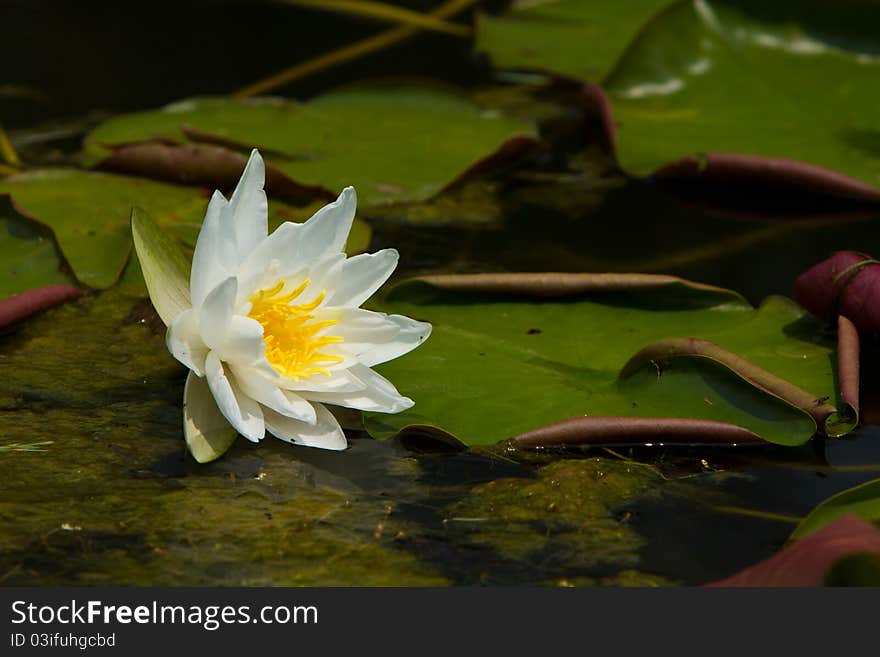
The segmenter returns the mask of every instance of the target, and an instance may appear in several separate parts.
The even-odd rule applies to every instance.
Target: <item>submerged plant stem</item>
[[[418,33],[423,28],[406,25],[397,27],[314,58],[256,82],[233,93],[231,97],[241,99],[263,94],[310,75],[394,45]],[[475,0],[450,0],[426,15],[435,18],[444,19],[473,4]]]
[[[416,28],[465,37],[471,35],[471,30],[465,26],[447,22],[440,18],[386,3],[366,0],[277,0],[286,4],[376,19],[387,22],[410,26]]]

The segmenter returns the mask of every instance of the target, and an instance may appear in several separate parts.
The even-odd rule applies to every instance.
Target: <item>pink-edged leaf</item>
[[[880,554],[880,529],[852,514],[848,514],[812,534],[789,545],[779,552],[767,559],[747,568],[732,576],[706,585],[710,587],[797,587],[820,586],[832,565],[844,556],[859,553]]]
[[[28,290],[0,301],[0,329],[3,329],[45,310],[80,297],[84,293],[81,289],[67,285],[50,285]]]

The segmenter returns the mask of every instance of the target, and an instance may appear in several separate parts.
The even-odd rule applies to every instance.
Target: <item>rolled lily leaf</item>
[[[775,555],[730,577],[707,585],[713,587],[743,587],[754,586],[801,587],[822,585],[830,569],[841,558],[855,554],[866,554],[880,555],[880,529],[853,515],[846,515],[806,538],[796,541]]]
[[[868,334],[880,333],[880,263],[868,255],[851,251],[841,251],[814,266],[798,277],[795,287],[795,299],[805,308],[818,317],[832,319],[838,314],[845,316],[862,332]]]
[[[67,285],[50,285],[29,290],[0,301],[0,329],[3,329],[47,309],[81,297],[83,293],[81,289]]]

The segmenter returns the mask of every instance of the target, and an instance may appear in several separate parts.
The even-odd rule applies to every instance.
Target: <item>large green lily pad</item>
[[[26,216],[47,226],[53,231],[64,257],[79,281],[91,287],[102,289],[109,287],[118,280],[129,258],[131,247],[130,217],[133,206],[143,209],[161,225],[172,228],[179,239],[191,246],[195,244],[207,204],[208,190],[168,184],[145,179],[72,169],[41,169],[10,177],[0,182],[0,196],[9,195],[17,209]],[[270,230],[284,221],[305,221],[316,207],[297,208],[272,201],[270,205]],[[369,244],[370,228],[359,219],[355,223],[347,249],[353,252],[362,251]],[[28,266],[46,268],[57,267],[57,256],[48,252],[38,259],[30,258]]]
[[[681,157],[712,151],[798,160],[836,171],[874,186],[880,186],[880,55],[880,35],[875,28],[880,21],[880,5],[863,2],[846,3],[845,7],[816,2],[759,3],[706,1],[679,3],[648,23],[605,81],[619,130],[618,151],[622,168],[637,175],[648,175],[662,165]]]
[[[646,21],[664,6],[669,4],[669,0],[644,0],[585,2],[577,0],[516,0],[505,14],[499,15],[484,14],[479,17],[476,48],[489,54],[495,67],[547,71],[593,81],[601,80]]]
[[[0,299],[37,287],[54,284],[68,284],[72,282],[71,276],[62,270],[62,262],[50,232],[17,213],[6,199],[0,198],[0,260],[3,264],[0,270]]]
[[[244,148],[258,147],[269,162],[299,183],[321,186],[336,193],[347,185],[356,186],[361,206],[396,201],[422,201],[436,194],[471,167],[497,151],[510,138],[523,135],[534,136],[534,127],[485,110],[460,94],[423,87],[357,87],[327,94],[305,104],[273,98],[240,101],[220,98],[198,98],[181,101],[158,110],[117,117],[99,126],[85,141],[85,160],[94,165],[108,156],[111,146],[159,138],[181,143],[193,136]]]
[[[751,386],[719,364],[702,358],[678,358],[661,374],[649,364],[622,382],[617,377],[626,362],[646,344],[670,337],[695,337],[709,340],[818,396],[834,397],[833,344],[822,338],[823,326],[786,298],[770,297],[757,310],[732,292],[701,290],[677,282],[651,291],[607,293],[553,300],[453,292],[416,280],[395,287],[380,308],[431,322],[435,328],[428,342],[415,351],[377,368],[417,403],[413,409],[397,415],[368,415],[367,428],[375,437],[388,437],[408,427],[423,425],[441,428],[467,444],[490,444],[547,424],[582,415],[607,416],[686,417],[723,421],[743,426],[767,440],[786,445],[804,444],[813,434],[816,426],[809,416]]]

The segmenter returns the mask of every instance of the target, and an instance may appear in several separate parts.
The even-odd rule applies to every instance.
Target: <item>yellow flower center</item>
[[[285,282],[282,278],[275,286],[258,291],[249,298],[252,308],[248,315],[263,326],[267,361],[283,376],[300,379],[316,374],[330,375],[327,365],[344,361],[342,357],[321,352],[322,348],[330,344],[342,342],[344,338],[336,336],[316,336],[318,332],[339,322],[332,320],[314,322],[315,315],[311,313],[319,306],[326,294],[322,291],[312,302],[297,305],[292,303],[309,285],[311,279],[306,279],[302,284],[291,292],[281,295]]]

